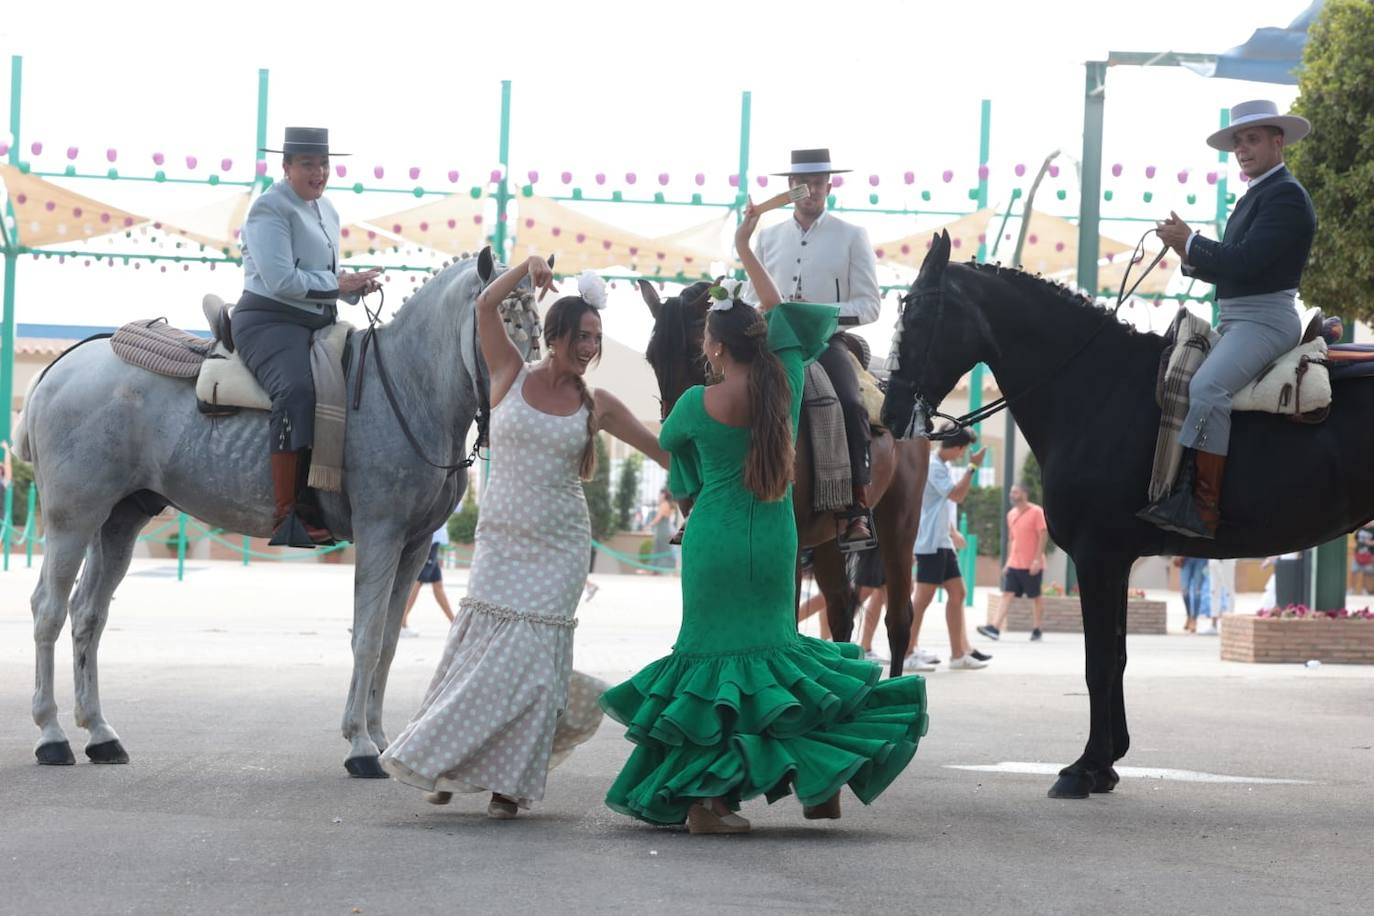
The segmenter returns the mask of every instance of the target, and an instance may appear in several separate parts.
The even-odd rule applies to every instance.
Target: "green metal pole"
[[[10,560],[10,552],[12,540],[13,524],[12,512],[13,508],[13,486],[5,487],[4,500],[3,537],[2,539],[3,553],[3,570],[8,572]]]
[[[1228,215],[1228,183],[1226,167],[1218,170],[1218,180],[1216,184],[1216,196],[1215,227],[1216,236],[1219,240],[1224,233]],[[1220,110],[1219,127],[1223,129],[1230,125],[1230,114],[1229,109],[1224,108]],[[1214,327],[1219,321],[1218,308],[1214,298],[1212,304],[1212,311],[1211,320]],[[1223,166],[1228,166],[1229,155],[1224,151],[1218,153],[1218,162]]]
[[[15,344],[15,294],[18,260],[18,229],[17,224],[4,253],[5,261],[3,288],[3,315],[0,319],[0,405],[0,441],[7,448],[12,437],[11,418],[13,406],[13,383]],[[16,55],[11,58],[10,132],[11,142],[8,159],[10,165],[19,165],[20,119],[22,95],[22,56]],[[6,216],[13,218],[13,207],[7,203]],[[8,549],[6,549],[6,568],[8,568]]]
[[[511,197],[509,190],[509,147],[511,100],[511,80],[503,80],[501,94],[501,115],[499,149],[499,159],[501,174],[496,193],[497,211],[497,221],[493,236],[493,246],[499,262],[505,263],[506,258],[507,222],[507,206]]]
[[[179,512],[177,520],[177,578],[179,582],[184,580],[185,562],[185,557],[187,544],[186,533],[188,517],[185,512]]]
[[[988,207],[989,178],[986,169],[990,152],[991,100],[985,99],[981,101],[980,122],[979,169],[976,203],[979,210]],[[986,233],[980,242],[977,254],[977,260],[983,263],[987,258],[987,252]]]
[[[245,567],[250,565],[251,553],[249,536],[244,535],[242,538],[242,562]]]
[[[736,218],[737,224],[743,220],[743,210],[748,194],[752,95],[751,91],[745,90],[741,95],[740,138],[739,142],[738,181],[736,200]],[[736,279],[744,280],[742,268],[736,272]]]
[[[267,148],[269,70],[263,68],[258,71],[257,123],[256,130],[255,162],[265,162],[265,153],[260,151]],[[265,172],[258,177],[255,170],[255,181],[264,188],[271,184],[271,180]]]
[[[27,497],[27,506],[26,527],[24,532],[26,543],[26,568],[31,568],[33,555],[34,534],[36,529],[36,512],[37,500],[36,483],[30,481]]]

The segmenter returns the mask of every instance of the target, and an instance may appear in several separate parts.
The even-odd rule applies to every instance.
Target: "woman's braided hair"
[[[571,342],[580,327],[582,318],[587,312],[598,313],[597,309],[580,296],[566,296],[557,300],[549,309],[544,319],[543,338],[551,355],[555,341],[565,340]],[[598,430],[595,401],[582,376],[576,375],[575,379],[582,402],[587,411],[587,439],[579,465],[579,475],[583,481],[591,480],[595,474],[597,465],[595,439]],[[601,352],[599,345],[593,363],[600,362]]]

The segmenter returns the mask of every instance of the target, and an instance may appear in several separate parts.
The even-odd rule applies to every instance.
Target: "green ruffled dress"
[[[637,745],[605,799],[612,809],[654,824],[683,824],[690,806],[701,798],[723,797],[730,806],[763,794],[771,802],[794,791],[803,804],[821,804],[847,783],[864,804],[878,796],[911,760],[927,724],[924,680],[916,675],[881,681],[881,667],[864,660],[858,645],[832,643],[798,634],[795,621],[795,567],[798,542],[790,493],[776,502],[761,502],[743,485],[743,467],[750,440],[750,428],[724,425],[706,414],[701,386],[686,391],[664,423],[659,443],[671,453],[669,488],[676,497],[695,499],[683,543],[683,618],[673,652],[601,695],[602,709],[627,727],[627,737]],[[768,344],[783,363],[791,389],[794,436],[800,413],[804,367],[822,352],[836,327],[835,307],[786,302],[768,313]]]

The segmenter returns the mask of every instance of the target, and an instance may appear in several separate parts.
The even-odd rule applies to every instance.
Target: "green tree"
[[[28,514],[28,496],[29,488],[34,486],[33,470],[31,465],[12,455],[11,464],[13,476],[12,485],[13,492],[12,503],[12,523],[18,531],[22,531],[27,522]]]
[[[450,539],[453,543],[470,544],[474,543],[479,512],[479,508],[475,498],[473,488],[468,488],[458,512],[451,516],[448,522],[448,530]]]
[[[1374,321],[1374,157],[1369,154],[1374,145],[1374,5],[1366,0],[1328,0],[1310,31],[1299,76],[1300,95],[1293,109],[1313,123],[1312,134],[1286,152],[1287,163],[1311,196],[1320,223],[1302,284],[1303,300],[1329,313]]]
[[[614,500],[616,519],[616,527],[620,530],[628,530],[631,522],[631,515],[638,500],[641,471],[643,456],[636,451],[622,462]]]
[[[1026,491],[1029,500],[1038,505],[1043,505],[1043,490],[1042,473],[1038,460],[1032,451],[1026,457],[1023,463],[1019,483]]]
[[[972,488],[960,505],[960,511],[965,515],[968,533],[977,537],[977,551],[980,556],[1001,556],[1001,545],[1002,489],[996,487],[980,488]]]
[[[584,483],[584,490],[589,512],[592,537],[603,544],[615,528],[615,518],[611,500],[609,456],[602,434],[597,434],[595,441],[597,468],[593,479]]]

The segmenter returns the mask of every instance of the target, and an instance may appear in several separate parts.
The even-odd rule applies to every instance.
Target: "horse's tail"
[[[28,419],[31,412],[31,398],[44,373],[35,373],[26,390],[23,402],[24,406],[16,422],[13,435],[13,453],[22,460],[31,463],[33,458],[30,446],[30,440],[28,426]]]

